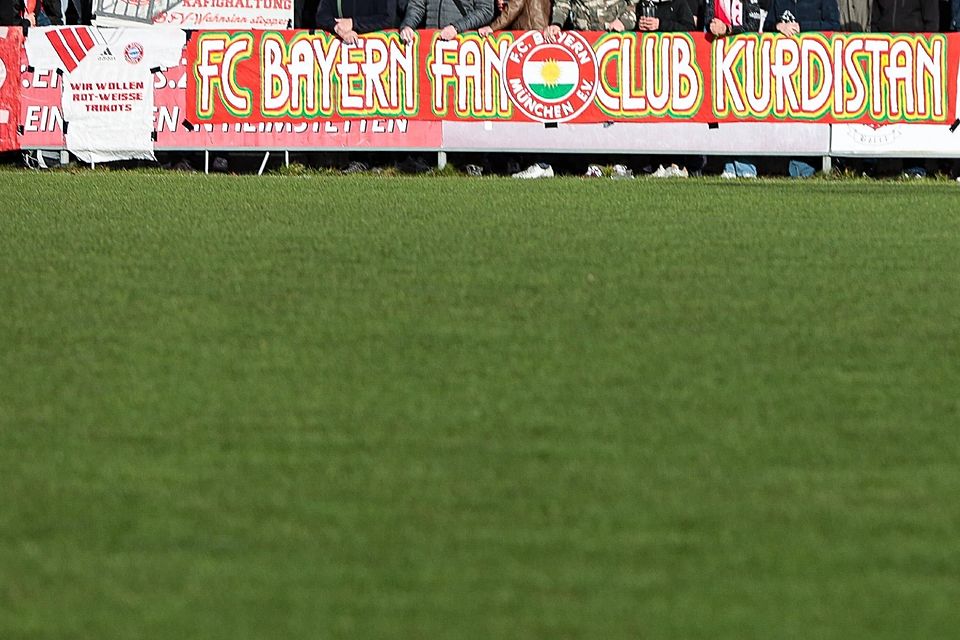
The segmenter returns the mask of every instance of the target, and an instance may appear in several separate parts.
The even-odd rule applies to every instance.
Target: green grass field
[[[40,174],[3,172],[0,211],[0,639],[342,639],[884,639],[956,637],[960,619],[960,194],[956,184],[648,182],[436,178],[230,177],[94,172]]]

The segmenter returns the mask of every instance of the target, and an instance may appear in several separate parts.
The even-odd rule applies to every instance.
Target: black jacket
[[[398,14],[397,0],[320,0],[317,11],[317,27],[330,32],[334,32],[336,18],[353,18],[353,28],[358,34],[397,28],[401,18]],[[342,16],[339,10],[342,6]]]
[[[801,32],[814,31],[841,31],[839,9],[837,0],[773,0],[772,7],[766,18],[765,31],[772,32],[776,31],[776,24],[782,21],[784,15],[787,11],[799,25]]]
[[[871,19],[871,30],[875,32],[923,32],[930,33],[939,31],[939,5],[938,0],[873,0]]]
[[[659,20],[658,32],[686,32],[696,30],[693,13],[687,0],[659,0],[652,2],[655,16]],[[642,15],[645,2],[641,1],[636,10],[638,21]]]
[[[25,5],[23,0],[0,0],[0,25],[15,26],[27,25],[21,16]],[[59,25],[64,24],[61,15],[61,6],[59,0],[37,0],[37,12],[42,8],[47,15],[53,25]]]

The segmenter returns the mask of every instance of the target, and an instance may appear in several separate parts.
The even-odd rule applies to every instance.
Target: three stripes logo
[[[46,30],[46,36],[62,62],[64,70],[69,73],[74,71],[83,59],[96,47],[105,43],[102,39],[92,28],[82,27]]]

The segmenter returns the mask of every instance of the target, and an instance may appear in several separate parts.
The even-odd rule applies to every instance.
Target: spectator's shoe
[[[665,177],[672,178],[686,178],[690,176],[686,168],[681,168],[676,164],[672,164],[665,169]]]
[[[585,177],[592,178],[598,178],[603,176],[602,170],[599,165],[592,164],[594,165],[589,165],[585,174]]]
[[[668,177],[667,170],[662,166],[664,165],[659,165],[657,170],[652,173],[650,177],[659,178],[663,178]]]
[[[369,167],[365,164],[361,162],[357,161],[351,161],[342,173],[347,174],[352,174],[364,172],[368,171]]]
[[[482,176],[483,172],[483,168],[481,166],[474,164],[467,164],[464,168],[468,176],[478,177]]]
[[[738,161],[734,161],[725,164],[723,172],[720,177],[724,179],[742,178],[749,179],[753,179],[757,178],[757,171],[755,166],[750,163]]]
[[[613,166],[611,178],[616,179],[633,179],[634,177],[632,170],[628,169],[625,165],[619,164]]]
[[[229,167],[227,159],[224,157],[215,157],[212,161],[210,168],[212,172],[222,173],[226,173],[228,171]]]
[[[404,160],[397,164],[397,170],[405,174],[420,174],[429,172],[431,168],[428,164],[419,157],[408,156]]]
[[[903,173],[903,178],[907,178],[920,179],[926,177],[926,172],[925,168],[921,167],[911,167],[906,169]]]
[[[512,178],[525,179],[529,179],[550,178],[554,177],[554,172],[551,165],[544,163],[535,163],[523,171],[513,174]]]

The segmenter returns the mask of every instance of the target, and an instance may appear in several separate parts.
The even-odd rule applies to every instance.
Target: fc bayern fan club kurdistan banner
[[[557,44],[544,43],[539,33],[505,33],[485,38],[469,33],[447,43],[424,31],[408,46],[393,33],[368,34],[355,46],[347,46],[326,34],[297,31],[194,31],[184,49],[185,30],[155,27],[113,29],[70,27],[32,29],[24,44],[19,28],[0,32],[0,148],[65,148],[87,161],[153,157],[154,149],[472,149],[625,151],[727,153],[734,149],[782,154],[803,150],[812,155],[960,154],[960,130],[952,134],[956,114],[959,35],[809,34],[801,38],[748,35],[714,42],[699,34],[566,34]],[[542,122],[566,123],[559,129],[544,129]],[[734,123],[708,132],[707,123]]]
[[[155,24],[180,27],[186,29],[284,29],[292,26],[294,15],[294,0],[94,0],[94,13],[98,27],[131,27]]]
[[[670,120],[697,122],[769,121],[816,121],[824,123],[912,123],[949,124],[955,120],[960,36],[951,34],[808,34],[795,38],[769,34],[749,34],[734,38],[713,39],[699,33],[562,33],[556,43],[547,43],[540,32],[500,33],[488,38],[469,33],[450,41],[440,40],[436,32],[421,31],[411,45],[403,44],[396,33],[368,34],[351,46],[324,32],[196,32],[188,44],[188,102],[198,123],[294,122],[316,118],[401,117],[416,120],[499,120],[584,123]]]

